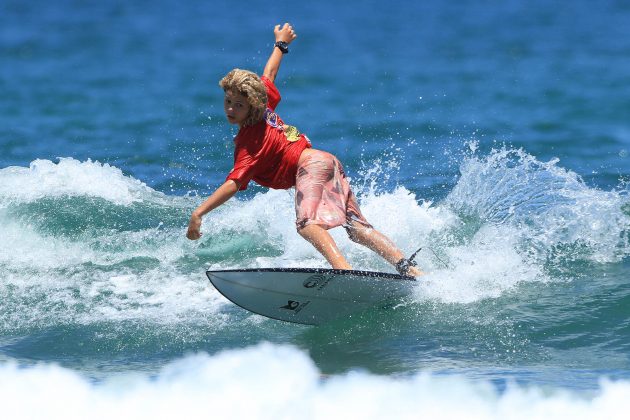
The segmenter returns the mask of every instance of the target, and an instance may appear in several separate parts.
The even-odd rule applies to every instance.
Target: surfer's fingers
[[[202,233],[197,230],[193,229],[189,229],[187,232],[186,237],[191,240],[195,240],[199,239],[202,235]]]

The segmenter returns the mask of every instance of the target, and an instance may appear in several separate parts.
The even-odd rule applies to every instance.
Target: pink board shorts
[[[308,156],[302,158],[297,169],[295,203],[297,220],[296,225],[299,230],[310,224],[316,224],[326,229],[342,226],[347,229],[352,227],[352,222],[357,222],[368,228],[372,227],[361,213],[358,204],[347,180],[342,166],[336,157],[329,153],[313,149]]]

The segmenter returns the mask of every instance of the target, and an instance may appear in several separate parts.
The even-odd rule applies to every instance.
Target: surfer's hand
[[[193,214],[190,219],[186,236],[191,240],[195,240],[199,239],[202,235],[200,231],[202,221],[201,217],[197,216],[198,215]]]
[[[293,28],[289,23],[285,23],[282,27],[282,29],[280,25],[276,25],[274,29],[274,33],[276,42],[281,41],[285,42],[289,45],[297,36]]]

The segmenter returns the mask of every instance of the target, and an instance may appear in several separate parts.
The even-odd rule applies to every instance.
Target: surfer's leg
[[[338,248],[334,240],[327,230],[316,224],[309,224],[298,230],[299,234],[313,245],[326,259],[334,269],[342,269],[349,270],[351,267]]]
[[[335,187],[335,173],[338,172],[334,156],[328,153],[316,150],[310,150],[304,152],[300,160],[296,177],[296,192],[295,196],[296,216],[296,226],[299,234],[312,244],[326,259],[334,269],[351,269],[351,267],[340,251],[327,229],[343,224],[345,219],[345,212],[342,205],[335,200],[337,195],[331,192]]]
[[[375,229],[367,227],[359,223],[352,221],[347,229],[348,235],[351,240],[364,246],[365,246],[378,254],[391,264],[396,264],[401,258],[405,258],[403,254],[390,239]]]
[[[372,227],[368,227],[363,224],[353,220],[349,224],[346,228],[349,238],[353,241],[367,247],[378,254],[391,264],[395,266],[400,260],[406,258],[401,250],[386,236]],[[417,267],[411,266],[408,271],[411,276],[419,276],[423,274]]]

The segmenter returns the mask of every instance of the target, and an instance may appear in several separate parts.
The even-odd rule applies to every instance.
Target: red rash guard
[[[227,177],[226,181],[231,179],[238,183],[240,190],[245,190],[251,179],[263,186],[276,189],[287,189],[295,185],[298,162],[303,149],[311,147],[310,140],[293,126],[286,125],[274,111],[281,98],[279,91],[270,79],[264,76],[260,78],[265,85],[268,98],[267,109],[262,120],[251,126],[242,127],[235,138],[234,166]]]

